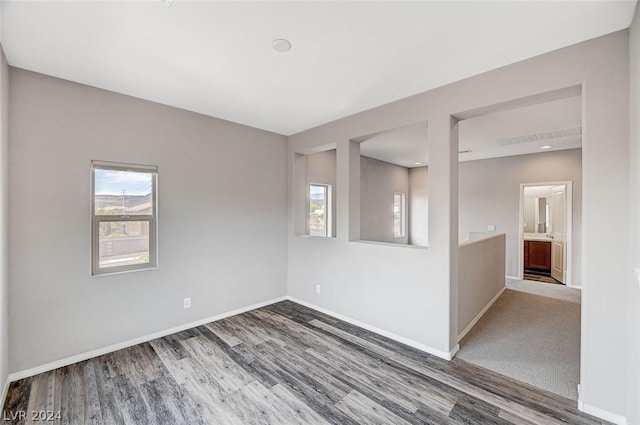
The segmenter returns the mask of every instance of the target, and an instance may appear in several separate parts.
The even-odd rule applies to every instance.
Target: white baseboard
[[[586,404],[582,400],[578,400],[578,409],[583,412],[597,417],[618,425],[628,425],[626,417]]]
[[[386,337],[425,352],[447,360],[451,360],[460,347],[457,345],[449,352],[442,351],[410,339],[393,333],[370,325],[360,321],[313,304],[290,296],[285,297],[291,301],[328,315],[349,323],[372,332]]]
[[[214,316],[205,318],[195,321],[129,340],[124,342],[118,343],[65,358],[32,368],[16,372],[9,374],[7,383],[33,376],[72,364],[93,358],[102,355],[149,341],[189,329],[246,312],[282,301],[288,298],[284,296],[237,309]]]
[[[460,348],[459,344],[456,344],[456,345],[451,351],[449,354],[450,356],[450,358],[446,360],[450,360],[453,359],[459,350]]]
[[[486,312],[496,301],[503,293],[506,289],[506,286],[501,288],[501,289],[498,293],[478,314],[469,324],[458,336],[458,341],[459,343],[462,339],[475,325]]]

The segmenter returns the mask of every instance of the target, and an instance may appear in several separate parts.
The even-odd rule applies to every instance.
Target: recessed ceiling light
[[[272,45],[273,49],[279,52],[285,52],[290,50],[292,46],[291,42],[289,40],[283,39],[277,39],[273,41]]]
[[[547,150],[552,148],[554,146],[550,145],[544,145],[539,148],[542,150]]]
[[[466,150],[463,150],[459,151],[459,154],[463,154],[470,153],[473,151],[469,149]]]
[[[420,162],[415,162],[414,165],[421,165],[424,163]]]

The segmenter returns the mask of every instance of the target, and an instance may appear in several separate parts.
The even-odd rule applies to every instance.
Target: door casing
[[[565,280],[564,284],[568,287],[580,287],[572,285],[572,232],[572,214],[573,210],[572,203],[572,181],[552,181],[548,182],[543,182],[521,183],[519,197],[519,218],[518,271],[518,279],[523,281],[524,271],[524,187],[547,186],[559,186],[564,185],[566,189],[565,193],[566,199],[566,239],[564,252]]]

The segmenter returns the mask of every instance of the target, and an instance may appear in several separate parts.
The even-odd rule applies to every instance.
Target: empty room
[[[640,424],[640,15],[636,1],[374,2],[272,2],[161,0],[129,1],[1,1],[0,6],[0,373],[3,423],[128,424]]]

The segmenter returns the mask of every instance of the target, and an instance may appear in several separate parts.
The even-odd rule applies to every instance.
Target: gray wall
[[[10,69],[10,141],[9,238],[10,370],[15,372],[285,295],[286,291],[286,138],[280,135],[14,68]],[[158,269],[96,277],[90,277],[90,163],[91,159],[159,165],[158,196]],[[192,309],[185,310],[182,306],[184,297],[192,297]]]
[[[630,104],[630,137],[631,203],[630,242],[631,264],[640,269],[640,131],[640,71],[640,8],[636,5],[636,13],[630,29]],[[627,332],[629,344],[628,373],[628,411],[627,420],[629,424],[640,424],[640,369],[640,286],[630,267],[628,278],[627,300],[628,310],[628,327]]]
[[[459,234],[461,239],[465,239],[469,232],[480,232],[487,231],[487,225],[495,223],[497,231],[506,233],[507,259],[507,276],[518,276],[519,238],[519,198],[520,184],[569,180],[573,182],[573,212],[572,265],[573,285],[580,285],[582,281],[581,271],[582,243],[582,153],[580,148],[560,151],[464,162],[460,163],[459,170]]]
[[[306,166],[306,180],[305,191],[308,191],[309,184],[314,183],[331,185],[331,204],[332,224],[331,235],[336,236],[336,201],[337,197],[336,176],[336,149],[331,149],[325,151],[309,154],[305,156]],[[305,214],[305,219],[309,218]],[[308,198],[308,193],[305,194]]]
[[[628,31],[621,31],[536,57],[326,124],[289,137],[288,150],[290,182],[293,175],[294,153],[308,152],[330,143],[337,144],[338,238],[330,242],[296,236],[291,191],[288,254],[288,293],[294,297],[363,322],[416,343],[440,355],[446,355],[456,346],[458,313],[457,260],[458,242],[458,148],[454,116],[576,85],[583,86],[583,150],[582,279],[581,399],[583,408],[623,415],[627,409],[628,361],[615,361],[627,345],[627,321],[629,266],[628,255],[620,255],[629,245],[629,70]],[[370,134],[425,120],[429,123],[429,249],[417,249],[402,245],[357,243],[360,215],[359,148],[350,140],[363,134]],[[323,285],[322,294],[315,293],[315,283],[307,278],[312,259],[323,258],[328,265],[315,276]]]
[[[407,168],[371,158],[362,156],[360,167],[361,177],[360,234],[362,240],[404,244],[408,244],[408,227],[404,237],[394,237],[393,226],[393,216],[394,192],[405,193],[408,204],[409,186],[409,174]]]
[[[9,69],[2,49],[0,46],[0,388],[4,387],[9,371],[9,322],[8,310],[9,306],[8,297],[8,202],[8,134],[9,78]]]
[[[428,246],[428,214],[429,204],[428,181],[428,167],[417,167],[409,169],[409,243],[413,245],[422,246]]]
[[[480,240],[469,241],[459,246],[459,309],[458,334],[461,334],[474,319],[505,286],[505,259],[506,239],[504,234],[492,234],[488,237]]]

